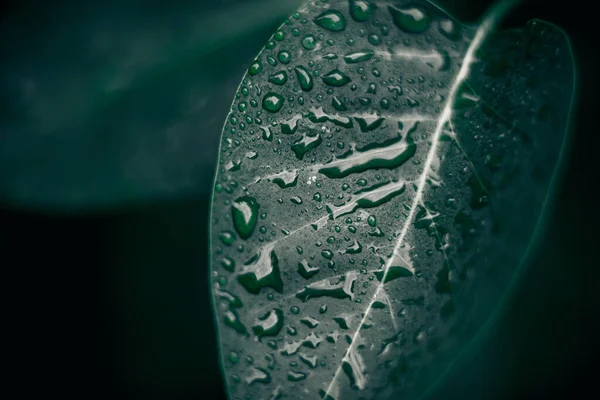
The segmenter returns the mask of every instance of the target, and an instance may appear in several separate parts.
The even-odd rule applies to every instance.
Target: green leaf
[[[463,26],[427,1],[394,2],[387,4],[342,0],[309,4],[282,25],[279,31],[286,39],[264,48],[255,60],[256,67],[244,77],[223,129],[212,207],[211,233],[212,271],[215,289],[236,296],[244,305],[236,305],[219,295],[214,301],[224,371],[230,398],[284,398],[380,399],[415,398],[425,393],[496,312],[541,231],[545,209],[550,205],[567,146],[567,132],[574,85],[574,68],[568,40],[556,26],[533,20],[520,30],[494,31],[511,2],[492,8],[477,26]],[[287,69],[288,80],[283,84],[273,83],[270,77]],[[308,46],[302,46],[308,37],[317,39]],[[285,65],[277,60],[285,52]],[[253,204],[241,211],[239,204]]]

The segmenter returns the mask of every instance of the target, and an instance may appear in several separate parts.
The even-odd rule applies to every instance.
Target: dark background
[[[10,398],[28,398],[31,393],[68,398],[189,399],[224,398],[208,290],[207,233],[210,183],[199,189],[160,196],[140,197],[91,206],[55,203],[51,206],[22,204],[4,192],[0,218],[4,305],[2,358],[9,373],[4,380],[17,389]],[[510,300],[508,310],[488,336],[441,388],[440,397],[468,399],[491,398],[574,398],[597,392],[599,320],[598,205],[598,111],[600,103],[598,32],[597,16],[584,1],[554,2],[531,0],[514,12],[508,22],[518,26],[534,16],[560,25],[571,37],[579,69],[579,94],[574,116],[572,150],[558,198],[536,255]],[[30,21],[12,37],[3,32],[0,43],[16,43],[24,52],[49,27],[68,28],[79,12],[92,21],[100,8],[62,1],[52,5],[32,0],[4,5],[2,24],[7,16],[19,16],[19,21]],[[241,67],[224,69],[198,65],[199,73],[208,68],[210,74],[231,74],[236,85],[246,67],[283,18],[277,14],[273,20],[229,42],[231,62]],[[462,20],[475,19],[486,7],[487,1],[446,1]],[[224,88],[225,107],[218,116],[223,121],[236,86]],[[186,7],[193,2],[171,2],[154,12],[158,20],[166,7]],[[198,2],[209,13],[219,8],[218,2]],[[147,13],[158,2],[132,4]],[[214,172],[209,165],[200,171],[209,183]],[[111,15],[111,2],[103,3],[102,16]],[[219,128],[212,135],[206,142],[216,146]],[[168,105],[171,100],[164,96],[156,103]],[[12,55],[3,53],[0,62],[5,62]],[[4,179],[11,173],[5,169],[0,176]]]

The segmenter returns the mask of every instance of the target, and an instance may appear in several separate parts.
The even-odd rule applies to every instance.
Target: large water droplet
[[[303,372],[289,371],[287,377],[289,381],[296,382],[306,379],[307,375],[308,374]]]
[[[309,72],[305,67],[301,66],[296,66],[295,70],[300,86],[303,91],[308,91],[312,90],[313,86],[313,81],[312,77]]]
[[[334,86],[338,87],[343,86],[352,81],[350,78],[342,72],[337,69],[334,69],[322,77],[323,82],[330,86]]]
[[[254,197],[244,196],[235,200],[231,207],[234,226],[241,238],[246,239],[251,235],[256,225],[258,217],[258,210],[260,206]]]
[[[298,272],[302,277],[306,279],[310,279],[313,276],[319,272],[320,268],[318,267],[314,267],[309,264],[307,260],[302,260],[298,265]]]
[[[337,32],[345,30],[346,25],[346,20],[344,16],[339,11],[335,10],[327,10],[322,13],[313,20],[314,23],[328,30]]]
[[[278,258],[270,245],[264,248],[246,262],[238,277],[238,281],[251,293],[258,294],[262,288],[267,286],[271,287],[282,294],[283,287],[283,283],[281,279]]]
[[[394,22],[398,28],[407,33],[422,33],[429,27],[431,19],[424,10],[420,7],[414,5],[401,8],[396,8],[392,6],[388,6],[388,9],[392,16]]]
[[[254,367],[250,369],[249,375],[245,378],[247,385],[252,385],[256,383],[271,383],[271,378],[269,374],[266,369],[259,367]]]
[[[371,59],[373,55],[373,52],[369,50],[363,50],[356,52],[350,53],[344,56],[344,61],[349,64],[352,64],[367,61]]]
[[[279,51],[277,56],[280,62],[284,64],[288,64],[291,60],[291,55],[289,51],[285,50],[280,50],[282,51]]]
[[[296,141],[292,144],[291,148],[294,152],[299,160],[302,160],[305,154],[309,151],[320,145],[322,141],[321,135],[315,132],[308,131],[303,133],[303,137]]]
[[[356,209],[361,208],[365,209],[377,207],[389,201],[393,198],[403,193],[406,186],[403,182],[396,182],[377,187],[373,189],[368,189],[355,199],[353,199],[345,204],[340,206],[335,206],[327,203],[326,208],[330,215],[330,219],[336,219],[340,217],[354,212]]]
[[[274,113],[278,112],[282,107],[284,103],[284,97],[274,92],[269,92],[263,97],[262,104],[262,108],[269,112]]]
[[[346,248],[345,253],[352,254],[356,254],[361,252],[363,247],[359,242],[355,240],[353,244],[350,246]]]
[[[256,75],[262,71],[262,65],[260,61],[259,60],[255,60],[251,65],[248,71],[250,75]]]
[[[329,280],[320,281],[306,286],[299,292],[295,296],[304,302],[305,302],[311,298],[316,298],[324,296],[339,299],[349,298],[352,299],[353,295],[354,284],[357,278],[356,272],[352,271],[341,277],[338,282],[332,284]]]
[[[384,119],[375,115],[371,115],[373,116],[355,117],[355,118],[359,125],[361,132],[369,132],[374,130],[378,128],[383,123]]]
[[[258,318],[255,324],[252,328],[254,333],[259,337],[268,336],[277,336],[281,329],[283,325],[284,321],[283,311],[279,309],[273,309],[262,316]]]
[[[236,331],[241,334],[247,334],[247,329],[240,320],[235,310],[231,308],[224,313],[224,321],[226,325],[232,328]]]
[[[219,236],[219,238],[223,244],[229,246],[233,244],[236,238],[233,232],[229,231],[223,231]]]
[[[317,43],[315,36],[313,35],[308,34],[303,38],[301,42],[303,47],[308,50],[311,50],[315,48]]]
[[[348,117],[344,117],[337,115],[329,114],[324,112],[322,106],[317,108],[313,108],[304,116],[314,123],[321,123],[325,122],[330,121],[336,125],[346,128],[351,128],[353,125],[351,119]]]
[[[299,357],[302,362],[303,362],[311,368],[315,368],[317,365],[317,357],[315,356],[310,356],[306,354],[302,353],[299,353]]]
[[[412,271],[408,268],[400,266],[390,266],[386,275],[384,269],[375,271],[373,272],[377,279],[381,282],[385,274],[385,281],[382,283],[386,283],[395,279],[403,277],[409,277],[413,276]]]
[[[300,322],[310,328],[313,329],[319,325],[319,321],[309,316],[307,316],[300,319]]]
[[[299,125],[299,121],[301,120],[302,116],[300,115],[296,115],[288,120],[284,121],[280,124],[282,134],[294,134],[296,131]]]
[[[358,22],[363,22],[368,20],[377,7],[369,1],[363,0],[350,0],[349,2],[350,14],[353,19]]]
[[[343,111],[347,110],[347,109],[343,102],[338,98],[334,96],[333,98],[332,96],[332,105],[335,109],[339,111]]]
[[[278,174],[272,178],[272,182],[276,184],[281,188],[287,188],[296,186],[298,178],[298,170],[293,170],[291,171],[285,171]]]
[[[286,83],[288,78],[287,75],[286,71],[282,70],[274,74],[269,77],[269,82],[279,85],[282,85]]]
[[[308,336],[301,340],[297,341],[291,342],[285,345],[281,353],[282,354],[287,356],[295,354],[299,349],[302,346],[310,348],[317,348],[322,341],[315,333],[311,332]]]
[[[327,177],[337,179],[345,177],[351,174],[365,171],[369,169],[380,168],[384,168],[393,169],[403,164],[415,154],[416,150],[416,144],[408,137],[406,141],[401,140],[391,144],[384,144],[384,146],[379,146],[367,147],[367,150],[350,152],[343,158],[338,159],[326,164],[318,171]]]
[[[214,294],[218,297],[227,302],[230,307],[242,308],[243,304],[240,298],[225,290],[219,289],[214,289]]]

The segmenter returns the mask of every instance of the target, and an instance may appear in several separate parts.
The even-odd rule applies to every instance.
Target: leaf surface
[[[533,20],[520,30],[493,31],[506,9],[504,2],[490,11],[477,26],[463,26],[428,1],[369,2],[365,1],[310,2],[281,26],[250,67],[238,91],[223,130],[212,208],[211,241],[214,306],[218,323],[224,373],[231,398],[277,398],[388,399],[423,395],[496,309],[533,243],[563,158],[574,82],[573,63],[567,38],[556,26]]]

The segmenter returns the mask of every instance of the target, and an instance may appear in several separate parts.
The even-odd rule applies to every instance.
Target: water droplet
[[[376,218],[374,215],[370,215],[367,220],[369,226],[374,227],[377,225]]]
[[[224,245],[230,246],[233,244],[236,238],[233,232],[229,231],[223,231],[219,236],[219,238]]]
[[[312,77],[309,72],[305,67],[301,66],[296,66],[295,70],[300,86],[303,91],[308,91],[312,90],[313,86],[313,81]]]
[[[246,262],[238,277],[238,281],[251,293],[258,294],[262,288],[267,286],[271,287],[282,294],[283,284],[280,274],[278,259],[271,246],[261,250]]]
[[[249,375],[244,379],[248,385],[252,385],[256,383],[271,383],[271,378],[269,374],[266,369],[259,367],[254,367],[250,369]]]
[[[388,6],[388,10],[391,14],[394,22],[398,28],[407,33],[422,33],[429,27],[431,19],[423,9],[413,5],[402,8],[396,8],[392,6]]]
[[[232,259],[228,257],[224,257],[221,261],[221,264],[223,268],[230,272],[233,272],[235,267],[235,261]]]
[[[345,253],[352,254],[356,254],[361,253],[363,247],[362,246],[359,242],[355,240],[353,244],[347,248],[346,247]]]
[[[231,363],[233,364],[237,364],[239,361],[239,354],[236,352],[235,351],[231,351],[229,354],[228,358]]]
[[[232,307],[241,308],[243,305],[241,299],[233,294],[225,290],[219,289],[215,289],[214,292],[215,295],[223,300],[228,303],[229,306]]]
[[[296,115],[288,120],[284,121],[280,124],[282,134],[294,134],[296,131],[299,125],[300,120],[302,119],[301,115]]]
[[[260,127],[260,128],[262,131],[262,137],[264,140],[271,141],[273,137],[269,127]]]
[[[298,170],[293,170],[291,171],[285,171],[278,174],[272,178],[272,182],[276,184],[281,188],[287,188],[296,186],[298,179]]]
[[[368,20],[375,10],[377,6],[369,1],[363,0],[350,0],[349,2],[350,10],[350,14],[353,19],[358,22],[363,22]]]
[[[314,267],[309,264],[307,260],[302,260],[298,265],[298,272],[302,277],[306,279],[310,279],[313,276],[319,272],[320,268],[318,267]]]
[[[355,117],[355,119],[358,123],[361,130],[361,132],[369,132],[374,130],[381,126],[384,120],[384,119],[374,115],[370,116],[360,117]]]
[[[282,85],[286,83],[288,78],[287,75],[286,71],[282,70],[274,74],[269,77],[269,82],[279,85]]]
[[[368,39],[369,43],[375,46],[381,44],[382,40],[380,36],[376,34],[370,34],[368,37]]]
[[[282,50],[278,52],[278,56],[277,56],[280,62],[284,64],[288,64],[291,60],[291,53],[285,50]]]
[[[383,146],[377,144],[370,147],[366,147],[367,150],[361,151],[355,151],[349,154],[344,157],[330,162],[320,169],[319,172],[330,178],[339,179],[347,176],[351,174],[365,171],[369,169],[380,168],[394,169],[403,164],[415,154],[416,150],[416,144],[408,137],[406,141],[401,140],[391,144],[385,142]]]
[[[299,349],[302,346],[310,348],[317,348],[322,341],[321,339],[312,332],[306,337],[302,340],[294,342],[288,343],[281,352],[282,354],[287,356],[295,354]]]
[[[315,132],[304,132],[303,137],[299,139],[292,144],[291,148],[294,152],[299,160],[302,160],[305,154],[309,151],[320,145],[322,141],[321,135]],[[311,134],[316,134],[315,136],[311,136]]]
[[[386,275],[385,276],[385,281],[382,283],[386,283],[388,282],[401,277],[409,277],[413,276],[412,270],[406,267],[398,266],[390,266]],[[385,270],[381,269],[383,270],[378,270],[373,272],[377,279],[381,282],[384,276]]]
[[[302,200],[301,197],[297,196],[295,196],[290,199],[291,202],[298,205],[302,204]]]
[[[315,356],[310,356],[303,353],[299,353],[299,357],[302,362],[303,362],[311,368],[315,368],[317,365],[317,357]]]
[[[345,62],[349,64],[353,64],[362,62],[367,61],[371,59],[373,55],[373,52],[369,50],[364,50],[362,51],[355,52],[347,54],[343,57]]]
[[[283,41],[285,38],[285,32],[281,30],[279,30],[275,32],[274,37],[277,41]]]
[[[385,233],[380,229],[382,228],[376,227],[373,231],[368,233],[369,236],[376,237],[381,237],[385,236]]]
[[[344,86],[352,80],[346,75],[337,69],[334,69],[322,77],[323,82],[328,85],[337,87]]]
[[[385,304],[383,302],[379,301],[374,301],[371,306],[374,309],[383,309],[385,308]]]
[[[254,197],[244,196],[235,200],[231,207],[233,221],[235,229],[242,239],[247,239],[252,233],[256,225],[258,217],[258,210],[260,206]]]
[[[449,19],[443,19],[439,21],[439,29],[440,33],[446,37],[451,40],[456,40],[460,38],[461,34],[460,30],[460,26],[453,21]]]
[[[312,329],[313,328],[317,327],[319,325],[319,321],[311,317],[307,316],[300,319],[300,322],[308,327]]]
[[[256,61],[253,61],[248,71],[251,76],[256,75],[262,71],[262,65],[259,60],[254,60]]]
[[[324,258],[328,259],[332,259],[334,255],[334,254],[331,250],[325,249],[326,250],[322,250],[321,254]]]
[[[304,380],[307,376],[308,374],[303,372],[289,371],[287,377],[289,381],[296,382]]]
[[[224,313],[224,321],[226,325],[232,328],[236,331],[241,334],[247,334],[247,329],[240,320],[235,310],[231,308]]]
[[[316,298],[325,296],[338,299],[351,298],[352,300],[353,296],[354,284],[357,278],[356,272],[352,271],[340,278],[338,282],[332,283],[328,280],[313,283],[304,287],[301,291],[296,294],[296,297],[305,302],[312,298]]]
[[[343,102],[341,100],[334,96],[333,98],[332,96],[332,105],[336,110],[340,111],[344,111],[347,109]]]
[[[364,361],[360,355],[355,347],[349,347],[348,351],[342,362],[342,369],[346,374],[349,378],[351,387],[359,389],[363,389],[365,387],[367,379],[364,373],[365,368]]]
[[[339,206],[335,206],[327,203],[326,208],[329,213],[331,219],[336,219],[342,216],[352,213],[359,208],[372,208],[377,207],[387,202],[404,192],[406,185],[402,182],[392,182],[387,184],[378,186],[374,189],[368,188],[361,196],[356,199],[354,199],[343,205]]]
[[[314,35],[309,34],[305,36],[304,37],[301,42],[302,45],[305,49],[310,50],[314,49],[316,47],[317,41]]]
[[[258,318],[255,324],[252,328],[254,333],[259,337],[270,336],[277,336],[281,329],[283,325],[284,321],[283,311],[279,309],[273,309],[262,316]]]
[[[337,316],[339,317],[334,317],[333,320],[338,324],[340,328],[345,330],[349,329],[349,325],[346,316]]]
[[[322,13],[312,21],[319,26],[331,31],[339,32],[344,30],[346,26],[346,20],[344,16],[339,11],[335,10],[327,10]]]
[[[269,92],[263,97],[262,104],[262,108],[269,112],[274,113],[278,112],[282,107],[284,103],[284,97],[274,92]]]
[[[347,117],[343,117],[338,115],[328,114],[324,112],[322,106],[317,108],[313,108],[305,115],[311,122],[316,123],[321,123],[325,122],[330,121],[334,124],[346,128],[352,128],[352,123],[351,119]]]

